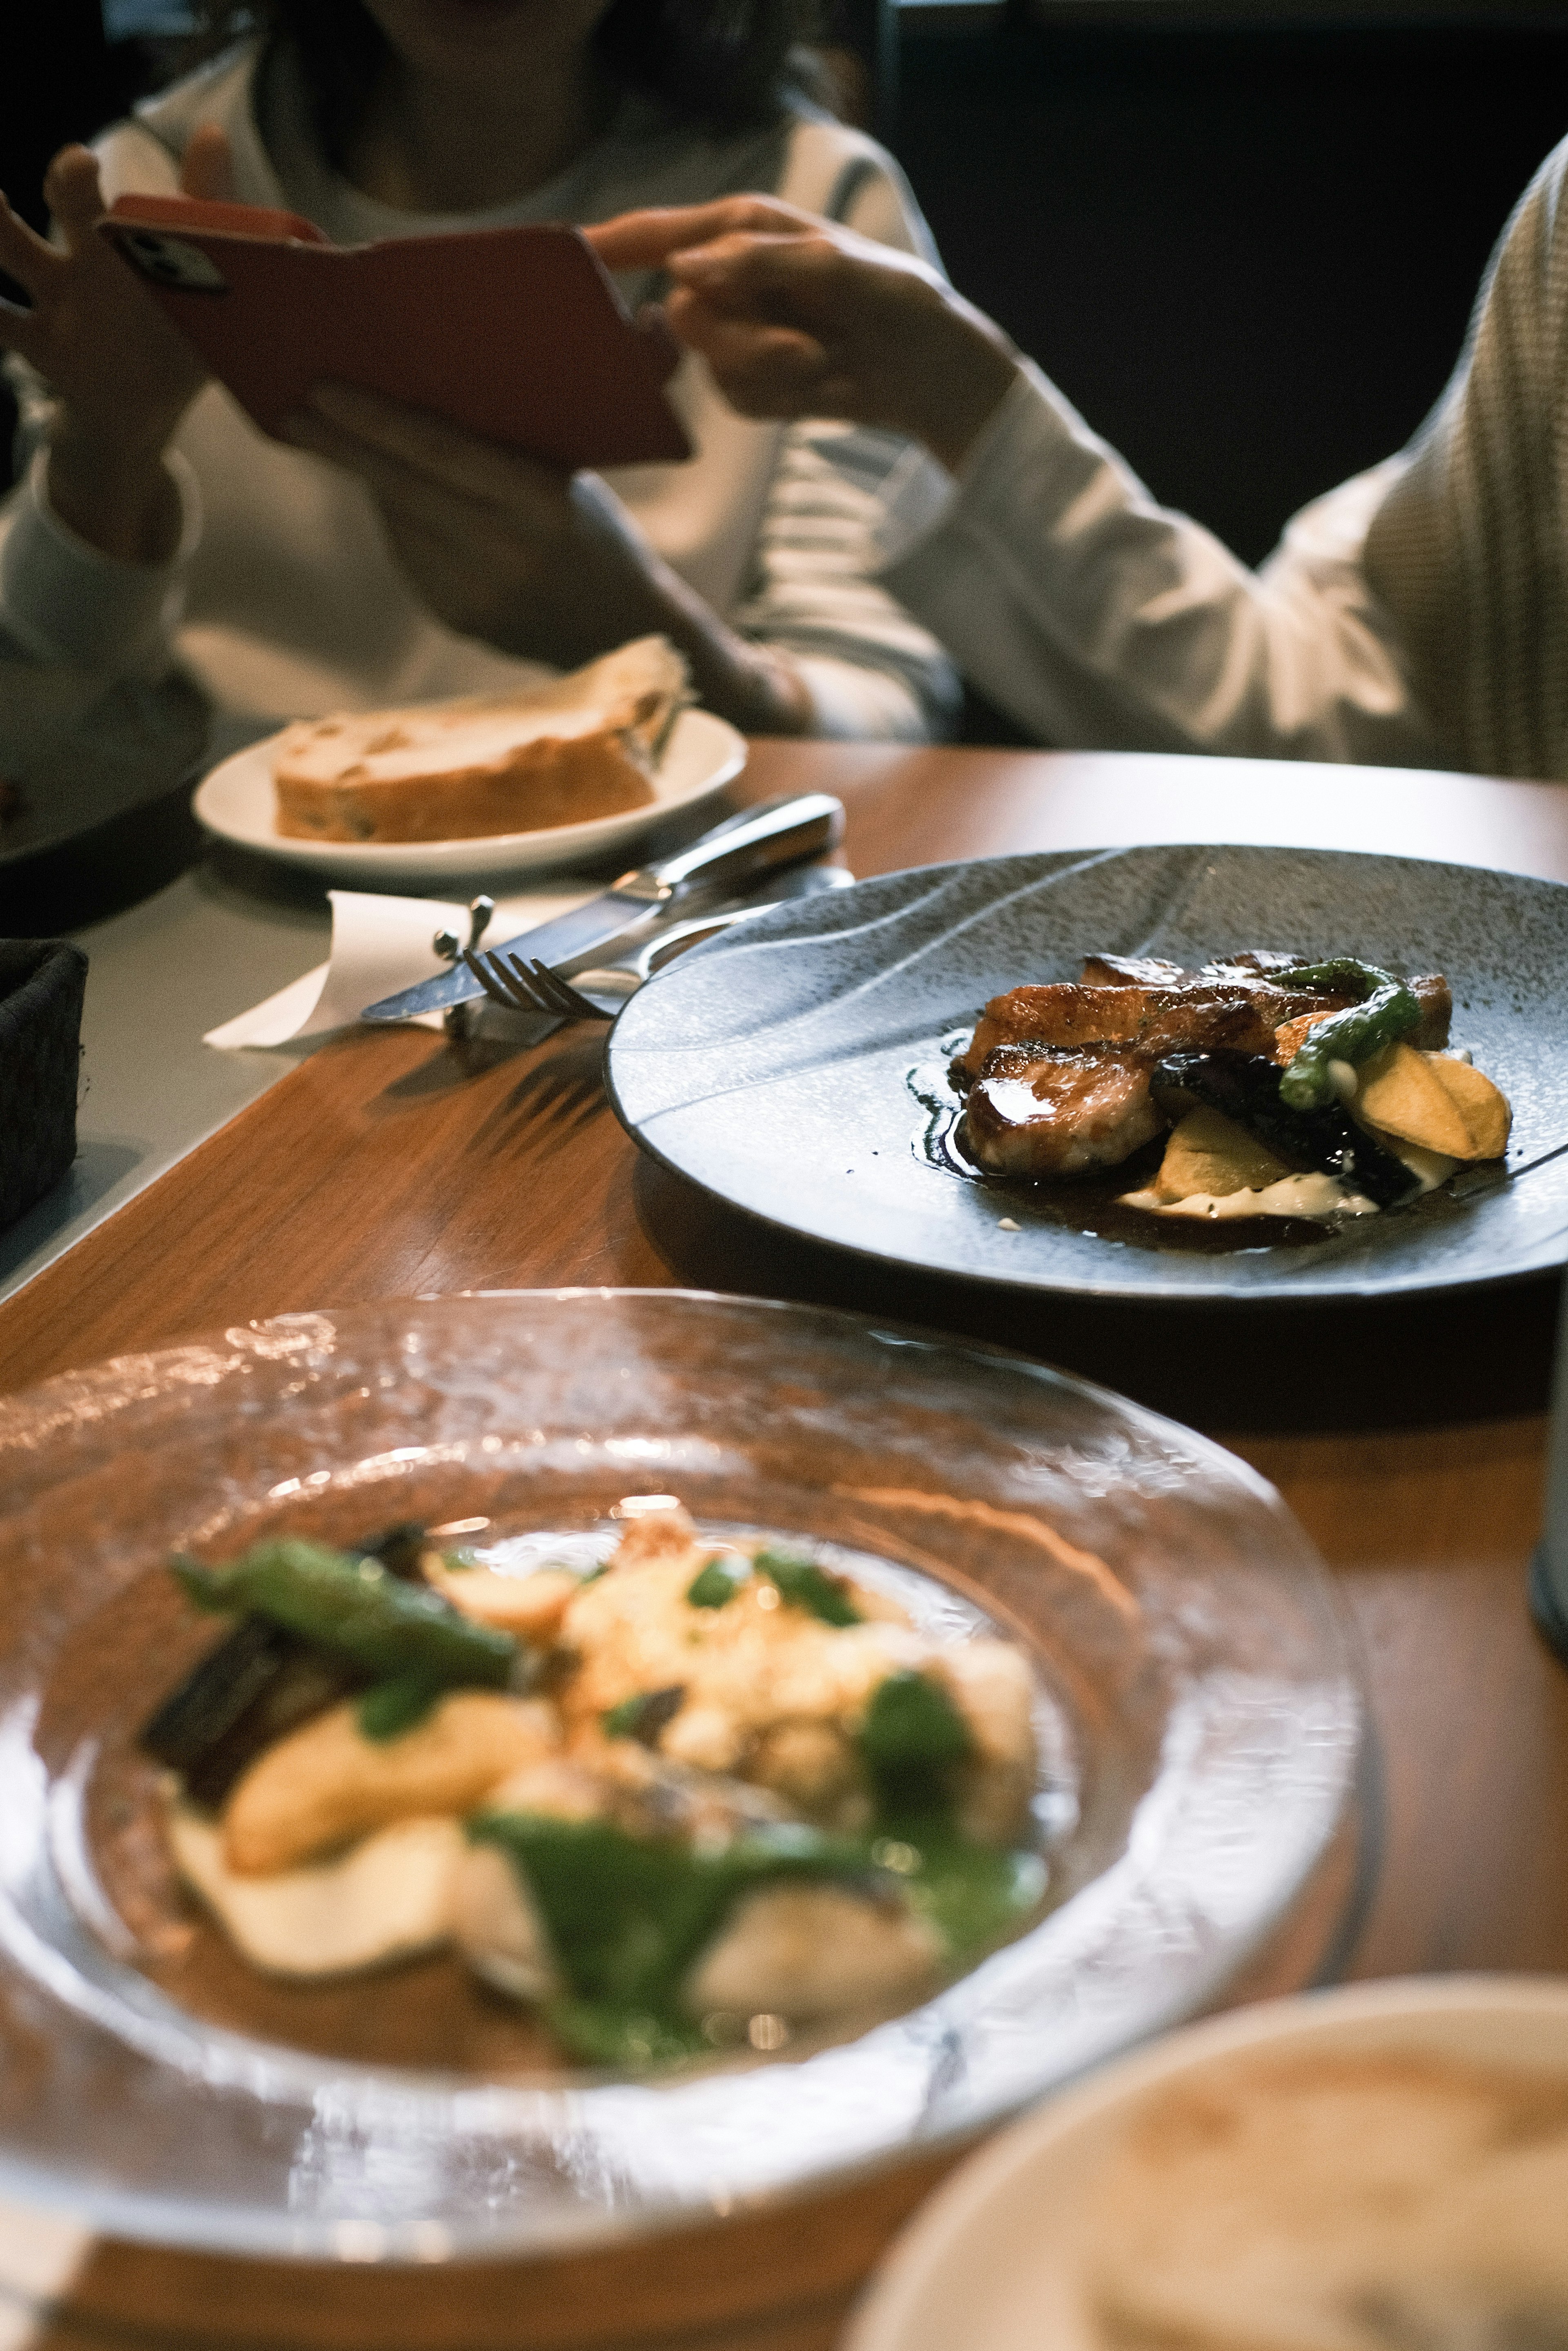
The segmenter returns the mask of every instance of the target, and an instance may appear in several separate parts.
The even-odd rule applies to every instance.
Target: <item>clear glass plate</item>
[[[291,1317],[63,1377],[0,1405],[0,2192],[71,2208],[108,2232],[182,2245],[352,2259],[425,2260],[559,2246],[717,2212],[960,2138],[1213,1999],[1281,1917],[1337,1830],[1363,1737],[1361,1699],[1325,1574],[1277,1496],[1244,1465],[1176,1425],[1022,1359],[825,1311],[683,1293],[566,1291],[435,1300]],[[995,1628],[1027,1648],[1038,1676],[1041,1762],[1037,1813],[1051,1891],[1040,1922],[923,2006],[854,2032],[662,2080],[617,2080],[569,2072],[523,2011],[486,1995],[445,1958],[325,1987],[274,1984],[247,1971],[174,1886],[135,1731],[213,1629],[191,1622],[162,1564],[175,1547],[215,1559],[282,1528],[347,1541],[399,1519],[489,1520],[473,1538],[526,1558],[533,1531],[591,1539],[622,1495],[677,1493],[703,1522],[768,1528],[866,1562],[956,1636]]]

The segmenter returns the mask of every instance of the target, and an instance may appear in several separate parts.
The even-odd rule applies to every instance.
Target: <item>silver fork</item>
[[[577,974],[578,980],[589,983],[593,994],[564,978],[542,960],[513,955],[503,947],[480,954],[472,946],[461,951],[461,958],[493,1002],[513,1012],[542,1013],[562,1019],[613,1019],[624,1001],[647,981],[673,951],[771,909],[765,905],[750,905],[691,918],[665,928],[652,938],[623,966]]]

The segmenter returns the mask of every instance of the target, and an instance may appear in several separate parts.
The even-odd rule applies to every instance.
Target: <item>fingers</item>
[[[37,366],[39,355],[37,340],[35,313],[27,308],[0,298],[0,350],[15,352]]]
[[[821,342],[799,329],[728,318],[713,311],[698,298],[679,288],[669,304],[670,322],[679,337],[705,358],[727,399],[744,414],[759,417],[789,418],[821,413],[821,385],[829,365]]]
[[[59,258],[47,243],[13,211],[4,196],[0,194],[0,268],[20,284],[36,301],[51,271],[59,268]]]
[[[292,444],[307,450],[363,480],[385,512],[397,517],[401,527],[439,531],[438,515],[451,513],[453,492],[357,435],[338,430],[312,408],[287,419],[282,433]]]
[[[93,235],[95,224],[104,211],[98,160],[86,147],[74,143],[59,151],[49,164],[44,180],[44,193],[69,253],[77,255]]]
[[[390,526],[439,541],[476,547],[499,527],[510,541],[557,543],[569,534],[571,522],[569,476],[501,450],[421,413],[378,401],[374,435],[346,429],[327,413],[328,403],[340,413],[371,398],[333,384],[325,401],[318,392],[308,409],[287,421],[282,431],[288,441],[357,475],[367,486]]]
[[[694,206],[653,208],[630,213],[584,229],[584,235],[608,269],[662,266],[674,252],[729,235],[748,232],[783,235],[811,230],[819,225],[814,216],[788,204],[762,197],[743,195]]]
[[[853,331],[867,307],[877,300],[886,279],[905,275],[906,266],[890,256],[888,262],[849,256],[828,234],[789,236],[736,235],[672,256],[668,268],[676,287],[695,293],[710,309],[758,321],[800,327],[816,333]]]
[[[180,180],[182,193],[190,197],[214,202],[235,202],[236,193],[231,147],[226,134],[215,122],[200,125],[192,135],[183,160]]]
[[[427,411],[408,407],[341,382],[325,382],[313,389],[308,413],[317,427],[336,434],[345,453],[355,445],[368,456],[390,462],[459,496],[509,507],[531,503],[558,504],[565,496],[566,476],[561,470],[493,444]],[[362,469],[354,456],[323,449],[322,453]]]

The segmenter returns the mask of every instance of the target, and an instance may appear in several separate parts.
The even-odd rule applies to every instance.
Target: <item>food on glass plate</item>
[[[644,807],[675,720],[690,697],[685,663],[665,639],[656,636],[635,641],[566,676],[503,698],[476,697],[297,723],[277,737],[273,767],[278,833],[286,837],[354,843],[431,841],[544,830]]]
[[[1561,2076],[1409,2053],[1249,2054],[1208,2064],[1143,2102],[1094,2184],[1080,2241],[1084,2298],[1095,2346],[1203,2346],[1203,2351],[1395,2351],[1395,2346],[1539,2346],[1568,2343],[1568,2083]]]
[[[196,1605],[239,1620],[145,1726],[141,1744],[164,1769],[165,1823],[176,1866],[249,1961],[282,1977],[323,1977],[454,1945],[491,1985],[537,2006],[569,2052],[591,2062],[645,2066],[743,2043],[772,2050],[800,2024],[891,2011],[923,1997],[1037,1914],[1047,1877],[1030,1834],[1037,1765],[1031,1671],[1022,1652],[997,1639],[939,1641],[915,1630],[897,1601],[777,1541],[704,1536],[673,1497],[635,1497],[617,1509],[625,1529],[609,1561],[589,1573],[548,1565],[520,1575],[444,1552],[417,1528],[401,1528],[352,1553],[283,1537],[212,1568],[179,1559],[172,1570]]]
[[[1138,1210],[1212,1219],[1270,1217],[1319,1219],[1373,1213],[1433,1188],[1464,1162],[1500,1158],[1507,1147],[1511,1109],[1499,1089],[1448,1043],[1452,994],[1441,975],[1401,977],[1347,956],[1320,961],[1276,951],[1247,951],[1190,971],[1161,959],[1089,956],[1079,981],[1020,987],[988,1002],[953,1069],[965,1098],[961,1144],[974,1163],[992,1174],[1038,1182],[1120,1166],[1164,1134],[1169,1136],[1156,1174],[1121,1199]]]

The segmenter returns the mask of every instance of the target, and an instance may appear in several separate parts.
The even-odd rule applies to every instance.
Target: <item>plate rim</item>
[[[1451,1297],[1498,1290],[1549,1278],[1568,1263],[1568,1225],[1539,1246],[1557,1252],[1492,1272],[1450,1271],[1395,1284],[1373,1280],[1344,1280],[1311,1288],[1262,1277],[1241,1289],[1192,1285],[1153,1288],[1137,1280],[1031,1280],[970,1267],[939,1266],[898,1251],[828,1237],[729,1196],[670,1156],[627,1113],[616,1077],[617,1036],[631,999],[612,1028],[604,1061],[605,1092],[618,1121],[638,1147],[662,1166],[758,1228],[866,1266],[908,1270],[922,1278],[1005,1297],[1051,1297],[1169,1313],[1195,1312],[1244,1315],[1290,1306],[1304,1311],[1405,1303],[1440,1293]],[[946,860],[861,877],[836,899],[841,904],[855,890],[907,878],[936,879],[967,869],[1031,859],[1059,859],[1076,863],[1107,857],[1188,850],[1197,856],[1228,852],[1424,867],[1455,874],[1479,875],[1528,888],[1568,894],[1568,881],[1382,852],[1347,851],[1248,842],[1110,843],[1100,848],[1000,852],[987,857]],[[785,912],[777,908],[747,927],[745,938],[725,934],[697,944],[680,962],[766,942],[768,925]]]
[[[687,705],[676,716],[676,731],[695,720],[716,732],[714,767],[685,798],[567,826],[506,834],[463,836],[436,841],[360,843],[296,841],[278,836],[264,840],[238,830],[214,808],[223,788],[279,739],[283,727],[242,747],[208,768],[197,784],[192,804],[196,819],[210,838],[306,872],[369,875],[381,870],[388,883],[412,880],[423,872],[434,876],[476,873],[486,870],[543,871],[581,862],[636,838],[638,830],[692,807],[734,780],[747,764],[747,739],[729,721],[700,705]],[[424,852],[439,853],[433,863]]]

